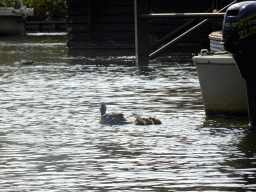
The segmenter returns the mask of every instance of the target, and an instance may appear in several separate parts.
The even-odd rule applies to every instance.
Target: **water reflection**
[[[206,118],[204,111],[196,69],[191,60],[191,54],[177,54],[151,62],[150,66],[138,68],[134,65],[116,65],[114,59],[108,65],[84,64],[92,58],[69,57],[65,44],[65,37],[52,37],[28,36],[21,40],[16,37],[0,38],[6,50],[0,51],[0,101],[1,107],[0,126],[0,190],[5,191],[38,191],[42,190],[71,191],[179,191],[251,191],[256,189],[255,180],[255,131],[247,127],[247,119],[213,118]],[[107,126],[98,124],[100,114],[98,109],[101,102],[107,103],[109,111],[122,111],[129,120],[133,120],[138,116],[156,116],[164,123],[158,126],[138,126],[132,125],[117,126]],[[35,62],[35,66],[13,66],[14,62],[22,56]]]
[[[27,36],[23,35],[3,36],[0,37],[0,41],[2,49],[0,51],[1,56],[0,63],[6,65],[10,65],[17,61],[24,60],[31,60],[36,61],[37,64],[48,64],[61,63],[63,62],[63,58],[66,54],[67,50],[66,45],[67,40],[64,36],[53,34],[49,36],[39,35],[28,34]]]

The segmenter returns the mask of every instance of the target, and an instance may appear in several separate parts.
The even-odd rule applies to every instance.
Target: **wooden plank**
[[[26,30],[28,32],[38,32],[36,31],[43,32],[64,32],[68,31],[66,29],[66,22],[26,22],[26,26],[25,24]]]

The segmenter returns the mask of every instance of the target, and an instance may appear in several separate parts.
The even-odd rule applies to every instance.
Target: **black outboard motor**
[[[223,37],[222,42],[224,46],[225,50],[230,52],[235,60],[239,70],[243,78],[245,79],[247,88],[247,95],[249,118],[249,126],[256,126],[256,68],[256,50],[254,46],[256,43],[256,1],[245,1],[233,5],[228,8],[225,15],[223,25]]]

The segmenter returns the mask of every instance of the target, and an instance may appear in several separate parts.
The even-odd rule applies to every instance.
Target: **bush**
[[[41,20],[51,20],[55,19],[60,16],[62,16],[66,14],[66,0],[23,0],[23,4],[29,8],[34,8],[34,14],[36,19]],[[9,7],[13,7],[17,9],[21,7],[20,6],[19,0],[6,0],[7,6]],[[0,3],[1,8],[5,6],[2,0]]]

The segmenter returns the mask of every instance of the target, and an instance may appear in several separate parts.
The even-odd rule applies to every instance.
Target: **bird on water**
[[[124,117],[123,113],[117,112],[106,113],[106,111],[107,107],[106,107],[105,103],[101,103],[100,108],[101,116],[99,122],[101,124],[118,125],[126,124],[130,124],[134,123],[136,125],[150,125],[155,124],[153,125],[161,124],[161,121],[158,119],[153,117],[145,118],[137,117],[135,121],[134,122],[130,121],[129,121],[125,118]]]
[[[100,109],[101,115],[99,122],[101,124],[107,124],[111,125],[122,124],[120,125],[125,124],[131,124],[134,122],[130,121],[129,121],[125,118],[124,117],[123,113],[119,112],[114,112],[106,113],[106,111],[107,107],[106,107],[105,103],[101,103]]]
[[[155,125],[162,124],[160,120],[156,118],[152,117],[146,118],[137,117],[135,121],[134,122],[135,125],[153,125],[153,124]]]

